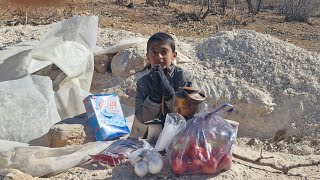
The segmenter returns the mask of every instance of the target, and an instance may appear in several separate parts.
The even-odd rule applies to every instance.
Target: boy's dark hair
[[[155,34],[150,37],[147,43],[147,51],[148,51],[150,46],[153,42],[162,41],[166,43],[168,43],[174,53],[175,51],[175,42],[173,38],[168,34],[163,32],[159,32]]]

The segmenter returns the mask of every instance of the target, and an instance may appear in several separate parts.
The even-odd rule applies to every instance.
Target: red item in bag
[[[106,154],[90,155],[89,156],[94,160],[110,166],[114,166],[119,165],[122,161],[123,160],[125,159],[125,156],[121,154],[117,154],[107,153]]]
[[[144,147],[145,144],[146,143],[136,138],[130,138],[130,137],[126,139],[121,139],[113,142],[110,146],[103,151],[96,155],[89,155],[93,160],[110,166],[114,166],[118,165],[128,157],[130,153],[140,148]]]
[[[195,117],[188,121],[186,127],[179,132],[173,139],[167,149],[167,153],[171,167],[174,173],[181,175],[188,174],[216,174],[223,170],[227,170],[231,169],[232,159],[231,151],[235,145],[236,135],[236,130],[226,121],[222,117],[218,115],[218,112],[225,107],[233,107],[228,104],[223,104],[210,113],[203,113]]]

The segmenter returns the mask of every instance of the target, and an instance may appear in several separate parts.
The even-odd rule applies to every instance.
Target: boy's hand
[[[157,103],[161,103],[162,97],[163,92],[161,84],[157,77],[158,75],[157,76],[157,71],[159,71],[159,67],[161,69],[160,65],[157,65],[157,64],[151,69],[150,74],[153,81],[152,82],[152,89],[151,93],[150,98],[152,101]]]
[[[162,94],[165,98],[165,100],[168,100],[172,98],[175,92],[173,88],[170,84],[166,76],[163,71],[162,67],[160,65],[156,64],[151,71],[151,76],[153,80],[153,92],[160,93],[160,97],[162,97]]]

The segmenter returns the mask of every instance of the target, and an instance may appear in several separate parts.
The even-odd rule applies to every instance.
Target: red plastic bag
[[[225,107],[232,107],[227,111],[232,111],[233,107],[229,104],[223,104],[210,113],[203,113],[194,117],[188,121],[186,127],[178,133],[168,147],[166,152],[173,172],[180,175],[189,174],[216,174],[223,170],[230,170],[232,162],[232,157],[231,153],[235,145],[236,137],[236,130],[217,113]]]

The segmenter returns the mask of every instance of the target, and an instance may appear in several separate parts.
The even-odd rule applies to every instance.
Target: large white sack
[[[0,151],[0,168],[12,168],[17,169],[33,176],[41,177],[41,176],[57,174],[75,166],[79,165],[89,160],[90,158],[88,154],[94,155],[100,152],[109,147],[112,141],[108,141],[106,142],[93,142],[82,145],[70,146],[59,148],[52,148],[37,146],[27,146],[15,147],[7,151]]]
[[[51,64],[54,64],[60,68],[68,77],[60,84],[60,87],[69,87],[77,86],[86,91],[89,91],[92,79],[93,71],[93,50],[95,47],[97,39],[98,25],[98,16],[79,16],[58,22],[53,28],[49,30],[37,46],[32,49],[28,56],[31,60],[29,68],[29,73],[35,72]]]
[[[50,29],[39,43],[17,48],[0,51],[0,82],[18,79],[26,76],[31,73],[34,73],[52,64],[54,64],[60,68],[66,76],[58,85],[59,87],[56,93],[57,105],[58,111],[62,119],[80,114],[85,111],[82,101],[89,94],[94,69],[93,56],[93,49],[95,49],[97,39],[98,25],[98,16],[77,16],[57,23]]]
[[[16,142],[14,141],[0,140],[0,153],[6,151],[10,150],[16,147],[29,146],[29,144],[25,143]]]
[[[74,116],[80,114],[86,111],[84,105],[83,106],[83,101],[90,93],[87,91],[85,91],[80,88],[76,86],[75,87],[67,88],[60,88],[58,92],[55,93],[55,100],[57,105],[57,109],[62,120],[63,119]]]
[[[18,47],[20,46],[14,46],[16,47],[0,51],[0,82],[5,81],[18,79],[25,76],[29,74],[28,72],[29,60],[26,58],[28,54],[31,50],[33,46],[24,46]]]
[[[66,74],[66,78],[59,84],[59,90],[56,92],[55,97],[58,110],[61,119],[74,116],[85,112],[82,101],[89,94],[94,68],[94,58],[92,50],[95,49],[97,39],[98,23],[98,16],[78,16],[60,22],[47,32],[45,36],[36,47],[32,49],[28,56],[30,60],[29,72],[32,73],[37,71],[51,64],[54,64],[62,70]]]
[[[48,132],[49,128],[54,124],[60,120],[56,105],[54,98],[54,93],[52,89],[52,82],[49,77],[39,76],[31,76],[33,75],[16,80],[0,82],[0,112],[1,116],[0,121],[0,139],[22,142],[27,142],[43,135]]]

